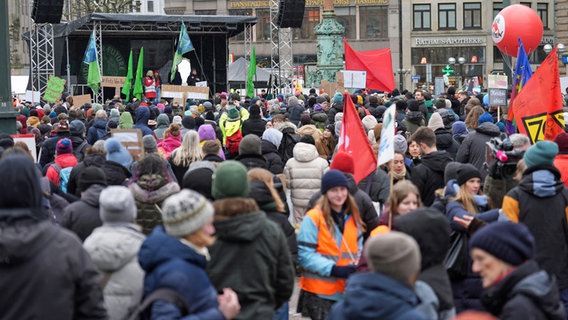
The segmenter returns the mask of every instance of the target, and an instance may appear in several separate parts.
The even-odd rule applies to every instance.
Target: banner
[[[378,166],[380,166],[385,163],[395,158],[394,157],[395,150],[394,145],[394,139],[396,132],[395,124],[396,122],[395,114],[396,112],[396,107],[394,103],[383,113],[383,125],[381,133],[380,141],[380,145],[378,155]]]

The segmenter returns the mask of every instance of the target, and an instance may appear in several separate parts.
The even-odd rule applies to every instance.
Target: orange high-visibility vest
[[[343,238],[339,249],[328,228],[320,208],[316,207],[306,213],[314,222],[318,229],[318,240],[316,252],[329,259],[334,261],[337,266],[344,266],[357,263],[358,245],[357,239],[358,237],[358,230],[353,217],[350,217],[346,222],[344,227]],[[300,282],[300,287],[305,291],[316,294],[331,295],[344,292],[345,284],[345,279],[339,279],[332,277],[327,277],[305,270],[302,275]]]

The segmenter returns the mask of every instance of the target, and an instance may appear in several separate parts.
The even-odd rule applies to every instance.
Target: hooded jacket
[[[210,249],[211,259],[207,269],[211,281],[218,290],[228,287],[233,288],[237,293],[241,307],[240,313],[234,319],[271,319],[276,309],[290,298],[294,285],[294,270],[286,238],[281,228],[267,218],[265,212],[259,211],[253,199],[241,198],[228,198],[215,201],[214,205],[216,213],[214,225],[216,230],[217,241]]]
[[[275,145],[270,142],[266,140],[262,139],[261,142],[261,146],[262,154],[266,162],[269,171],[274,174],[279,174],[283,173],[284,165],[281,158]]]
[[[289,98],[289,103],[287,109],[288,117],[289,121],[296,125],[300,124],[301,115],[305,112],[305,108],[304,107],[300,105],[297,98],[293,97]]]
[[[447,151],[453,159],[455,159],[460,145],[453,137],[451,132],[444,128],[439,128],[434,131],[436,138],[436,143],[437,149],[443,151]]]
[[[132,128],[135,129],[140,129],[142,132],[142,136],[151,135],[153,134],[153,132],[148,126],[148,121],[150,117],[150,111],[148,107],[140,106],[136,109],[136,116],[135,123]]]
[[[517,187],[508,192],[503,201],[502,209],[506,217],[513,222],[522,222],[528,227],[535,239],[535,259],[542,268],[549,273],[556,276],[560,289],[568,289],[568,248],[566,219],[568,218],[568,192],[560,179],[560,172],[552,166],[535,166],[527,169]]]
[[[143,287],[144,273],[138,262],[138,254],[141,245],[145,237],[139,230],[138,226],[131,224],[112,223],[96,228],[84,242],[83,246],[92,258],[94,264],[101,274],[108,279],[103,291],[105,306],[111,319],[124,319],[128,310],[124,307],[129,305],[134,295],[141,293]]]
[[[423,112],[419,111],[409,111],[406,115],[404,119],[401,123],[407,130],[409,132],[412,134],[421,126],[425,126],[426,124]]]
[[[143,243],[138,254],[138,259],[141,267],[146,273],[144,280],[144,297],[148,295],[157,289],[165,287],[175,290],[183,297],[191,315],[197,319],[225,320],[225,318],[219,309],[217,292],[211,283],[205,271],[206,257],[197,253],[195,250],[183,243],[178,239],[166,234],[162,226],[157,226]],[[175,319],[174,314],[179,318],[179,311],[169,303],[159,301],[152,306],[152,318]]]
[[[106,186],[95,184],[97,185],[92,185],[84,191],[80,200],[72,203],[64,209],[61,225],[66,228],[72,231],[83,241],[89,236],[94,229],[102,225],[99,212],[99,195]]]
[[[424,316],[414,309],[418,303],[418,298],[409,285],[404,284],[387,276],[377,273],[363,273],[352,275],[347,281],[344,298],[333,306],[329,315],[329,320],[346,320],[350,319],[369,320],[375,319],[388,320],[426,320]]]
[[[169,127],[170,123],[168,116],[165,114],[160,114],[157,118],[157,126],[155,130],[154,128],[154,133],[156,137],[156,139],[164,139],[164,134],[166,130]]]
[[[86,138],[89,144],[92,145],[97,141],[99,140],[107,134],[106,125],[107,127],[107,120],[103,119],[96,119],[88,130]]]
[[[59,155],[55,158],[54,162],[62,169],[70,167],[74,167],[78,163],[76,157],[71,153]],[[46,171],[46,177],[58,187],[60,186],[60,174],[51,164]]]
[[[133,122],[132,115],[127,111],[121,113],[119,120],[119,128],[122,129],[131,129],[133,126]]]
[[[294,207],[306,208],[311,197],[315,193],[320,189],[321,183],[321,179],[324,173],[328,170],[329,166],[328,162],[320,157],[315,146],[307,143],[298,142],[294,147],[293,152],[294,157],[288,160],[285,166],[284,171],[286,178],[287,185],[291,191],[291,198]]]
[[[490,122],[484,122],[472,132],[467,135],[458,149],[455,160],[462,163],[472,163],[481,173],[481,180],[484,181],[487,171],[483,168],[483,164],[486,160],[486,154],[485,152],[486,144],[491,138],[498,137],[501,133],[498,126]]]
[[[411,181],[418,189],[420,193],[422,201],[425,206],[431,206],[435,199],[435,190],[444,187],[444,171],[447,164],[453,160],[447,151],[435,151],[421,157],[421,163],[412,169],[411,176]]]
[[[565,311],[563,306],[560,301],[558,289],[554,278],[539,268],[536,262],[529,260],[509,274],[498,283],[484,291],[482,298],[482,302],[485,308],[500,319],[505,320],[527,319],[538,320],[560,320],[565,319]]]
[[[242,128],[242,135],[245,136],[249,134],[254,134],[260,137],[262,137],[263,132],[265,131],[266,125],[266,120],[262,119],[260,115],[250,115],[249,119],[243,121]]]
[[[126,183],[127,179],[131,177],[131,173],[125,167],[118,163],[113,161],[108,161],[103,154],[94,153],[86,156],[83,161],[74,166],[70,174],[67,186],[67,192],[80,197],[80,192],[77,188],[78,176],[84,169],[90,166],[95,166],[103,170],[105,173],[107,185],[123,185]]]

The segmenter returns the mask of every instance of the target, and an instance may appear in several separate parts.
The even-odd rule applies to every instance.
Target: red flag
[[[389,92],[393,91],[395,87],[395,84],[392,67],[392,60],[390,48],[358,52],[353,50],[344,38],[344,51],[346,70],[365,71],[367,72],[366,83],[367,88]]]
[[[558,64],[557,49],[554,48],[540,66],[526,83],[511,105],[513,109],[517,124],[520,132],[527,135],[533,144],[537,141],[542,140],[553,140],[560,133],[564,131],[564,116],[562,106],[562,96],[560,88],[560,82]]]
[[[343,97],[345,102],[339,141],[338,151],[342,151],[351,155],[355,161],[354,176],[355,182],[357,183],[374,171],[377,167],[377,159],[368,139],[360,119],[350,96],[346,92]]]

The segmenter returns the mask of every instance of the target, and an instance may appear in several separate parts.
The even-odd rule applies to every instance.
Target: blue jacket
[[[153,131],[148,127],[148,121],[150,117],[150,111],[148,107],[141,106],[136,109],[136,116],[135,123],[133,127],[135,129],[140,129],[142,132],[142,136],[151,135],[153,135]]]
[[[392,320],[421,320],[426,318],[414,309],[418,303],[418,298],[411,288],[398,281],[384,275],[376,273],[363,273],[353,275],[348,279],[345,292],[344,299],[333,306],[329,315],[329,320],[357,319],[362,320],[371,319]]]
[[[190,315],[182,318],[186,320],[204,319],[208,320],[225,319],[218,306],[217,293],[205,272],[206,258],[199,254],[176,238],[166,234],[162,226],[157,226],[141,246],[138,259],[141,266],[146,273],[144,281],[144,297],[157,289],[165,287],[176,290],[185,300]],[[181,319],[180,311],[173,305],[159,300],[152,306],[152,319]]]
[[[92,126],[88,130],[86,138],[88,143],[92,145],[97,141],[103,138],[107,133],[106,129],[107,123],[107,121],[103,119],[98,119],[94,121]]]

